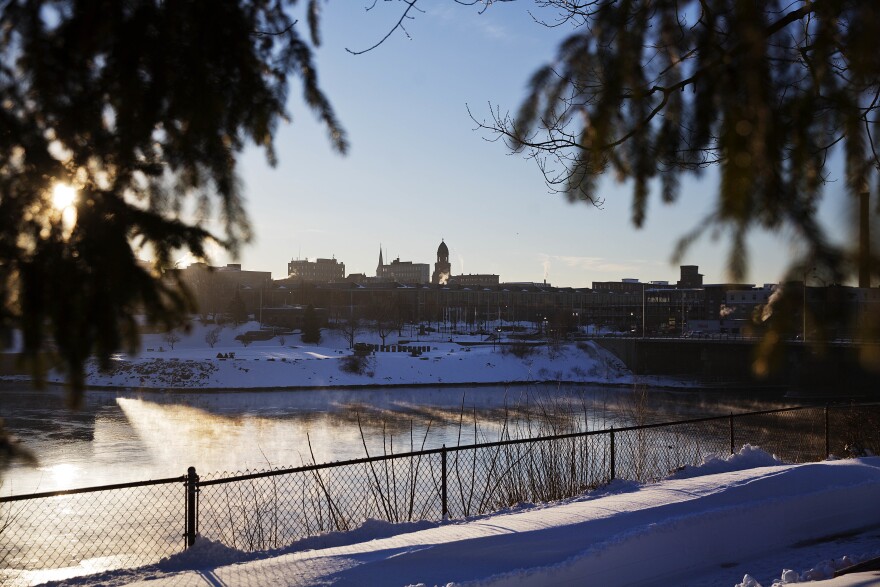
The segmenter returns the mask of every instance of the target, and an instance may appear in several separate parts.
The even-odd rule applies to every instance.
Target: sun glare
[[[77,194],[77,190],[71,186],[59,182],[53,189],[52,200],[53,207],[59,210],[63,210],[73,205],[76,199]]]

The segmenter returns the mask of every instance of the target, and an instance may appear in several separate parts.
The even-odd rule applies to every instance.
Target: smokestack
[[[870,193],[866,184],[859,196],[859,256],[858,260],[859,270],[859,288],[868,288],[871,286],[870,273],[870,241],[869,218],[869,205]]]

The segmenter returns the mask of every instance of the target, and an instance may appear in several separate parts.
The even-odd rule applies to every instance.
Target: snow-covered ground
[[[255,342],[245,347],[235,337],[240,334],[260,329],[256,322],[222,328],[218,342],[212,348],[205,340],[206,334],[215,327],[194,323],[190,334],[181,334],[173,349],[160,333],[144,335],[141,352],[136,356],[119,355],[111,372],[103,374],[93,364],[88,371],[88,384],[94,387],[149,389],[247,389],[458,384],[519,383],[548,381],[563,382],[627,384],[632,382],[632,375],[618,359],[593,342],[562,345],[558,348],[540,346],[524,357],[516,357],[506,345],[462,345],[480,341],[480,336],[456,336],[454,341],[440,335],[410,339],[393,335],[386,339],[387,345],[397,345],[399,340],[406,340],[406,346],[430,347],[418,357],[406,352],[379,352],[367,358],[360,374],[344,370],[345,358],[352,356],[347,342],[338,331],[323,329],[321,342],[316,345],[302,343],[299,333]],[[358,342],[381,344],[381,339],[374,333],[365,331],[356,338]],[[63,376],[55,373],[49,381],[63,382]],[[234,358],[217,357],[233,354]]]
[[[204,539],[193,548],[149,567],[64,580],[66,585],[141,585],[145,587],[225,585],[673,585],[762,587],[831,577],[835,569],[880,553],[880,457],[786,466],[760,450],[746,447],[735,456],[710,458],[703,466],[682,471],[659,483],[645,485],[617,482],[601,490],[555,504],[523,505],[504,512],[462,521],[392,524],[370,520],[357,530],[308,538],[281,551],[248,555]],[[196,326],[171,348],[161,335],[147,335],[138,357],[120,356],[111,374],[90,369],[88,383],[94,386],[152,389],[285,388],[559,381],[626,384],[635,380],[620,362],[596,344],[566,345],[559,349],[539,348],[524,358],[491,346],[464,346],[446,339],[414,340],[409,344],[431,347],[425,354],[379,353],[369,358],[361,374],[342,369],[348,345],[339,335],[325,329],[320,345],[304,345],[296,334],[243,346],[234,336],[257,327],[254,323],[222,330],[220,340],[212,349],[204,339],[209,327]],[[880,585],[880,576],[864,573],[828,582],[833,585]],[[29,582],[37,583],[61,576],[51,571],[33,571]],[[358,341],[379,343],[378,337],[362,334]]]
[[[704,466],[683,471],[661,482],[645,485],[621,482],[579,497],[549,505],[522,505],[511,510],[474,519],[444,523],[391,524],[372,521],[353,531],[308,538],[282,551],[247,555],[207,541],[152,566],[69,580],[67,585],[139,585],[145,587],[227,585],[513,585],[518,586],[569,585],[670,585],[762,587],[831,578],[835,570],[880,553],[880,457],[796,465],[783,465],[764,452],[747,446],[734,456],[709,458]],[[830,585],[880,585],[880,578],[871,572],[829,581]]]

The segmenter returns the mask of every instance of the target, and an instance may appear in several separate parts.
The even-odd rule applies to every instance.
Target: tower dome
[[[451,266],[449,262],[449,251],[447,246],[441,238],[441,243],[437,250],[437,260],[432,277],[432,284],[446,284],[451,274]]]

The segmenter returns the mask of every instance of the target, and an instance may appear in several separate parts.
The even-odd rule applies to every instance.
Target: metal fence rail
[[[351,530],[369,518],[395,522],[467,517],[491,512],[522,502],[544,502],[573,496],[617,478],[644,482],[657,480],[682,467],[700,464],[707,454],[730,454],[748,442],[791,462],[815,461],[831,455],[880,454],[880,405],[842,407],[800,407],[532,438],[514,439],[267,471],[197,475],[193,467],[184,476],[159,480],[0,498],[0,585],[22,585],[101,570],[150,564],[205,537],[246,552],[287,546],[299,539],[325,532]]]

